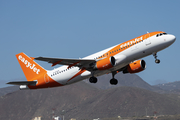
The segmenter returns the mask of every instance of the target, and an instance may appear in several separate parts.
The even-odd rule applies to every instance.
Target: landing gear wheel
[[[89,80],[90,83],[97,83],[97,78],[95,77],[90,77]]]
[[[156,58],[155,63],[159,64],[161,62],[159,61],[161,60],[157,59]]]
[[[113,78],[113,79],[110,80],[110,84],[113,85],[117,85],[118,81],[118,80]]]

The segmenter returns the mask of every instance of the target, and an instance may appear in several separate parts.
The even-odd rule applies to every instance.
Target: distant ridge
[[[162,84],[154,85],[154,87],[158,87],[165,91],[167,92],[165,93],[169,93],[180,94],[180,81],[174,81],[176,82],[171,82]]]
[[[9,93],[11,93],[19,90],[19,86],[9,86],[11,87],[0,88],[0,96],[3,96]]]
[[[106,74],[98,77],[98,82],[95,84],[89,83],[89,80],[85,80],[86,83],[91,84],[91,85],[100,89],[105,89],[114,88],[122,86],[126,86],[133,87],[141,88],[152,91],[163,93],[162,89],[157,87],[158,86],[152,86],[150,85],[138,76],[139,75],[133,74],[127,74],[119,73],[115,75],[115,77],[118,81],[118,84],[116,85],[111,85],[109,82],[112,77],[112,75],[110,74]]]
[[[161,88],[162,89],[171,91],[172,90],[178,90],[179,89],[180,91],[180,81],[174,81],[176,82],[171,82],[162,84],[154,85]]]

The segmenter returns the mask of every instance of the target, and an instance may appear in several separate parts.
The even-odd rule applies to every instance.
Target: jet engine
[[[111,68],[115,65],[115,59],[112,55],[111,57],[108,57],[98,61],[95,63],[94,69],[103,70],[105,70]]]
[[[30,88],[26,85],[20,85],[20,90],[23,90],[28,89]]]
[[[124,73],[137,73],[142,71],[146,68],[146,64],[144,60],[139,60],[135,61],[129,64],[123,72]]]

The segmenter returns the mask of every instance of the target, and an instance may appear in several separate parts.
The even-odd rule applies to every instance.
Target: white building
[[[53,117],[54,120],[60,120],[60,117],[58,115],[57,117]]]
[[[31,120],[41,120],[42,117],[36,117]]]

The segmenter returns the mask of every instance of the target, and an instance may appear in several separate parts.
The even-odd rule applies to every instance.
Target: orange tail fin
[[[33,62],[33,58],[28,57],[27,55],[23,53],[20,53],[16,55],[18,61],[24,73],[26,78],[28,81],[32,81],[38,76],[42,74],[46,74],[44,73],[48,72],[34,61]]]

